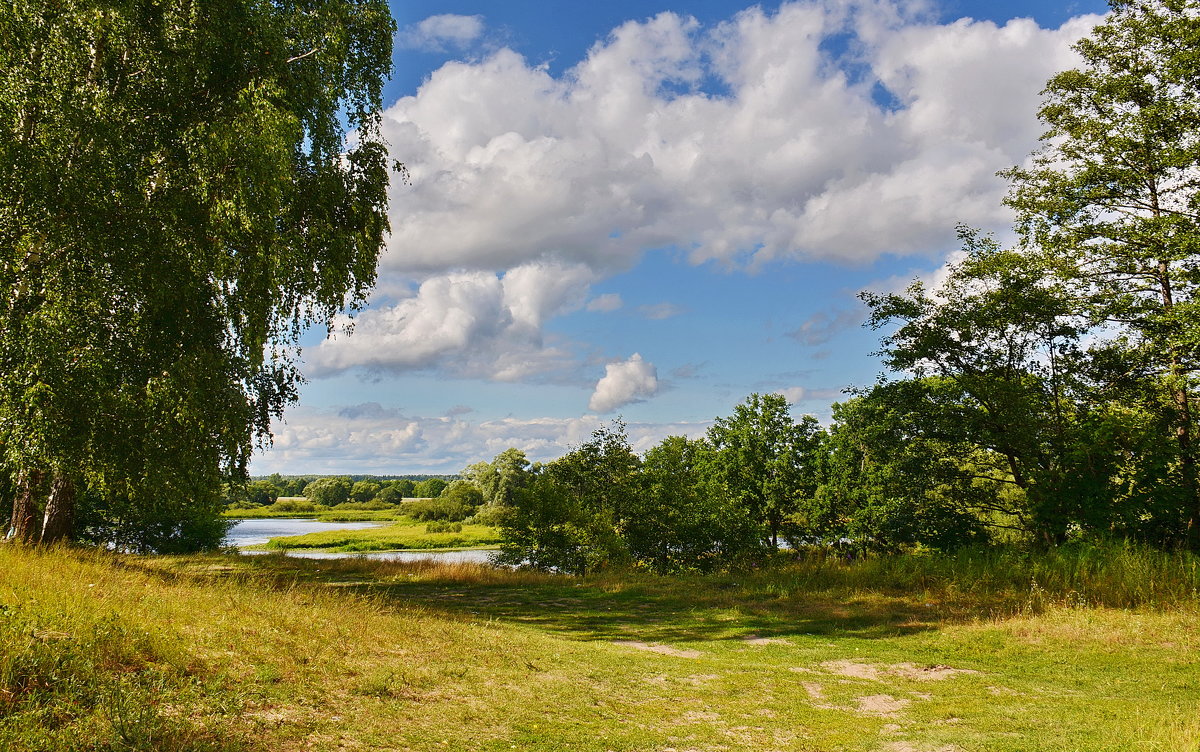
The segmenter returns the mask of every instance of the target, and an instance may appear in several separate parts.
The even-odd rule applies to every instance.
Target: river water
[[[361,529],[379,526],[387,523],[369,522],[327,522],[304,518],[237,519],[224,540],[224,545],[241,548],[268,543],[271,538],[327,531]],[[490,563],[493,550],[481,549],[468,549],[455,551],[408,551],[349,553],[334,553],[293,550],[285,551],[290,556],[320,559],[347,558],[365,558],[398,561],[436,560],[451,563]],[[267,551],[242,551],[247,554],[261,554]]]

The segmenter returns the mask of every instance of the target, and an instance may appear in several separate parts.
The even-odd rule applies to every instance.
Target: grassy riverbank
[[[502,540],[499,529],[489,526],[470,524],[454,524],[453,529],[441,532],[432,531],[429,523],[416,521],[409,518],[403,518],[395,524],[361,529],[317,532],[296,536],[275,537],[265,546],[269,549],[284,550],[288,549],[317,550],[346,553],[401,550],[418,550],[489,547],[498,545]]]
[[[119,557],[95,552],[23,551],[0,545],[0,749],[32,750],[136,749],[155,750],[827,750],[909,752],[952,750],[1195,750],[1200,744],[1200,575],[1196,559],[1118,548],[1033,557],[1011,554],[938,559],[906,558],[850,562],[824,558],[744,575],[672,579],[623,574],[572,578],[451,565],[299,560],[273,556]]]

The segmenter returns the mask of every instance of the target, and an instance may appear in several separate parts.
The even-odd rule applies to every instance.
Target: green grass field
[[[840,750],[866,752],[1200,750],[1200,575],[1195,558],[1113,548],[1047,557],[905,558],[851,563],[820,558],[748,574],[671,579],[623,573],[577,578],[495,570],[480,566],[301,560],[275,556],[119,557],[95,552],[25,551],[0,545],[0,750],[656,750]]]
[[[359,552],[461,548],[478,548],[498,545],[502,540],[499,530],[490,526],[463,524],[460,532],[427,532],[427,523],[415,521],[408,518],[401,518],[396,524],[355,530],[344,530],[308,533],[304,535],[273,538],[265,547],[279,550],[290,549],[321,550],[335,552]]]

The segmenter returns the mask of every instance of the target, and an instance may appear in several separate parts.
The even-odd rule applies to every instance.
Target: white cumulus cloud
[[[463,410],[447,416],[417,416],[373,403],[333,409],[318,409],[301,406],[289,411],[286,422],[276,426],[273,447],[253,458],[253,474],[286,473],[357,473],[396,474],[420,472],[455,473],[470,464],[490,459],[511,446],[523,450],[532,461],[550,461],[588,440],[592,432],[604,422],[599,416],[589,415],[573,418],[513,418],[466,420]],[[632,423],[625,426],[634,451],[644,452],[669,435],[702,436],[710,423]]]
[[[416,24],[404,27],[396,34],[396,47],[429,51],[443,51],[448,45],[462,47],[479,38],[484,32],[484,18],[478,15],[438,14],[426,18]]]
[[[329,338],[307,353],[307,374],[318,377],[357,368],[375,372],[398,372],[440,370],[454,375],[504,381],[516,381],[566,367],[572,357],[564,345],[547,342],[541,327],[548,318],[583,306],[592,273],[581,265],[567,267],[554,263],[530,263],[515,268],[502,275],[484,271],[460,271],[431,277],[422,283],[416,293],[392,305],[373,308],[360,314],[354,321],[352,335]]]
[[[600,413],[609,412],[627,404],[654,396],[658,389],[657,371],[654,365],[643,360],[640,354],[634,353],[627,361],[607,364],[605,374],[598,382],[589,403],[589,410]]]
[[[907,10],[922,4],[897,0],[797,0],[771,11],[753,7],[714,27],[669,12],[618,27],[560,76],[503,48],[476,62],[446,62],[416,92],[387,108],[382,129],[393,154],[411,171],[411,186],[396,180],[390,190],[391,235],[380,263],[379,290],[390,298],[360,315],[353,337],[332,339],[311,351],[308,372],[315,377],[360,367],[377,372],[427,370],[464,377],[519,381],[578,366],[575,345],[545,334],[545,323],[572,310],[612,311],[624,304],[616,294],[589,297],[591,285],[636,265],[646,249],[681,248],[692,261],[755,269],[765,264],[819,259],[866,264],[884,254],[940,255],[953,246],[957,223],[999,230],[1010,220],[1001,200],[1007,188],[995,171],[1022,162],[1037,144],[1039,91],[1051,74],[1077,62],[1069,47],[1099,19],[1088,15],[1047,30],[1028,20],[935,24]],[[479,16],[438,15],[401,32],[411,43],[466,44],[484,33]],[[680,310],[664,306],[640,309],[643,316],[666,317]]]
[[[1006,187],[994,172],[1022,161],[1036,145],[1038,93],[1051,74],[1076,62],[1069,46],[1098,19],[1084,16],[1056,29],[1041,29],[1033,21],[924,23],[907,16],[888,0],[804,0],[782,4],[776,13],[753,8],[712,29],[670,12],[617,28],[574,68],[558,77],[505,48],[478,63],[448,62],[415,93],[388,109],[383,129],[395,155],[412,171],[412,186],[393,186],[393,235],[384,270],[426,273],[452,267],[501,269],[547,257],[587,265],[602,275],[631,266],[645,249],[673,246],[689,250],[692,260],[754,266],[778,259],[868,262],[885,253],[927,253],[952,243],[957,222],[999,228],[1009,219],[1001,203]]]

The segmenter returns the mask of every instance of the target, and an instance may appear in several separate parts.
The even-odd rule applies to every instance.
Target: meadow
[[[1196,558],[1121,546],[1069,549],[1046,555],[996,551],[859,560],[817,555],[748,573],[668,578],[627,571],[572,577],[459,565],[232,556],[130,557],[90,551],[0,548],[0,749],[27,750],[659,750],[837,750],[870,752],[1200,750],[1200,566]]]
[[[451,530],[438,531],[439,523],[429,523],[398,516],[391,525],[361,529],[318,532],[295,536],[283,536],[274,538],[264,547],[275,550],[298,549],[349,553],[358,552],[496,547],[502,540],[499,530],[495,527],[473,524],[454,523]],[[354,521],[328,516],[325,521]],[[374,519],[387,520],[383,516]]]

